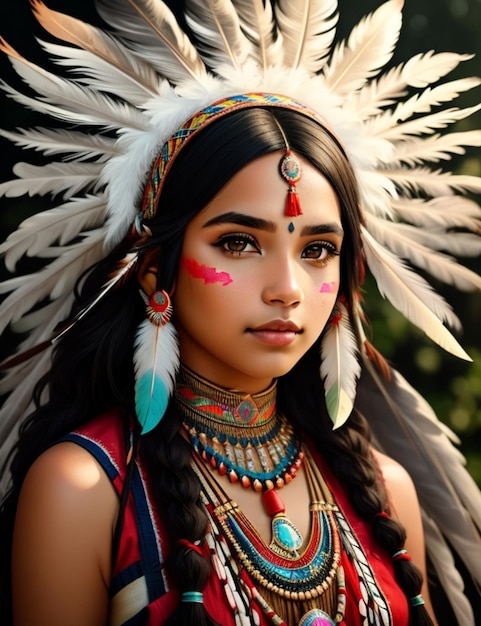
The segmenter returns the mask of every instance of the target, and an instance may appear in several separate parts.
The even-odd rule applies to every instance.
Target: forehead
[[[285,207],[288,189],[288,183],[280,176],[279,165],[284,155],[284,151],[276,151],[252,161],[235,174],[207,205],[197,217],[204,221],[226,211],[233,211],[250,214],[277,222],[282,220],[293,221],[297,224],[314,221],[341,222],[339,201],[332,187],[321,173],[306,159],[296,155],[301,164],[302,172],[301,180],[296,184],[303,214],[297,217],[285,217]]]

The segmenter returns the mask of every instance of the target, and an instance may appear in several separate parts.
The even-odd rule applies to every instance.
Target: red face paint
[[[220,283],[225,286],[233,282],[231,276],[226,272],[219,272],[214,268],[199,264],[195,259],[187,258],[182,258],[181,263],[183,268],[194,278],[200,278],[204,280],[204,284]]]
[[[334,282],[322,283],[322,284],[320,288],[320,293],[331,293],[335,292],[337,288],[337,284],[333,281]]]

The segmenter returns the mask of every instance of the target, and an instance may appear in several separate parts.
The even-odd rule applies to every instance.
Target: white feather
[[[15,322],[28,312],[39,302],[46,298],[55,299],[71,292],[74,284],[79,276],[96,262],[104,256],[103,243],[104,233],[100,229],[90,233],[79,243],[63,251],[63,254],[34,274],[12,278],[2,282],[0,286],[0,293],[10,293],[0,305],[0,333],[11,321]]]
[[[149,80],[148,86],[144,86],[144,80],[140,77],[136,80],[119,69],[114,67],[107,61],[96,56],[91,51],[40,41],[42,46],[53,58],[55,63],[61,67],[69,68],[77,83],[108,94],[112,94],[118,98],[140,108],[150,98],[159,93],[163,79],[156,74],[149,65],[145,66],[153,75]],[[141,60],[137,58],[129,51],[133,63],[141,63]]]
[[[461,55],[453,53],[444,53],[436,54],[432,51],[412,57],[407,63],[396,66],[378,78],[371,81],[360,90],[351,94],[346,104],[348,109],[355,112],[364,120],[372,116],[379,114],[384,107],[394,103],[398,98],[403,97],[408,93],[407,87],[423,88],[430,84],[435,82],[454,69],[460,62],[470,59],[472,55]]]
[[[392,202],[393,210],[403,219],[419,227],[439,229],[440,228],[462,228],[474,232],[481,232],[481,210],[478,204],[468,198],[450,194],[445,197],[440,197],[426,200],[419,198],[397,198]]]
[[[179,349],[176,329],[172,323],[167,323],[162,326],[157,326],[147,319],[140,324],[137,330],[134,347],[135,393],[135,401],[137,417],[142,427],[142,433],[149,432],[159,423],[165,412],[169,399],[172,394],[179,364]]]
[[[398,39],[402,20],[401,10],[403,4],[403,0],[390,0],[382,5],[374,12],[363,18],[352,31],[346,43],[342,42],[335,47],[328,66],[324,69],[326,83],[336,94],[345,95],[363,87],[391,58]]]
[[[469,357],[449,331],[445,328],[440,320],[430,308],[431,301],[439,299],[428,284],[418,275],[406,267],[406,265],[376,241],[365,228],[363,228],[364,250],[369,268],[374,276],[380,293],[385,297],[406,317],[436,343],[449,352],[463,359],[470,361]]]
[[[427,553],[442,587],[445,591],[455,615],[458,624],[464,624],[467,626],[476,626],[474,617],[473,610],[464,592],[465,587],[464,582],[459,572],[456,567],[452,552],[444,537],[435,521],[422,510],[422,517],[424,534]]]
[[[422,92],[414,95],[405,101],[398,104],[391,114],[393,122],[404,121],[417,114],[422,113],[429,113],[434,107],[453,100],[458,97],[461,93],[474,88],[480,84],[480,79],[476,78],[468,78],[448,82],[434,87],[429,87]]]
[[[79,164],[55,162],[40,166],[20,162],[14,165],[13,172],[19,177],[0,184],[0,194],[9,197],[18,197],[24,195],[44,195],[50,193],[55,195],[61,193],[65,199],[82,190],[97,189],[99,184],[99,176],[102,170],[102,165],[94,163],[83,163]]]
[[[249,40],[254,44],[252,54],[257,54],[257,59],[260,66],[265,69],[269,66],[282,63],[283,57],[283,38],[282,33],[278,30],[274,20],[273,10],[271,2],[265,2],[262,0],[232,0],[238,15],[241,28]]]
[[[384,164],[390,167],[399,167],[405,164],[413,166],[427,162],[437,162],[441,160],[450,160],[453,154],[461,155],[465,153],[465,146],[476,147],[481,146],[481,131],[475,130],[456,133],[449,133],[445,135],[436,134],[432,136],[428,137],[408,139],[397,143],[392,158]]]
[[[108,24],[116,30],[118,35],[132,51],[137,56],[147,62],[162,76],[174,83],[179,83],[187,79],[197,80],[206,73],[205,67],[196,49],[181,29],[171,11],[162,0],[128,0],[121,2],[114,0],[97,0],[96,7],[98,11]]]
[[[288,0],[280,0],[275,6],[275,14],[279,30],[282,36],[283,48],[283,64],[288,67],[297,68],[301,67],[315,74],[322,68],[323,62],[328,54],[335,36],[335,28],[338,20],[337,9],[337,0],[299,0],[295,2]]]
[[[199,43],[199,51],[205,63],[214,68],[220,65],[230,65],[239,70],[250,56],[252,46],[240,28],[240,22],[231,0],[187,0],[185,17],[187,23]]]
[[[478,274],[459,264],[454,258],[441,254],[438,250],[445,249],[458,256],[477,256],[481,254],[481,240],[479,236],[466,233],[430,233],[407,224],[399,224],[382,220],[374,216],[367,215],[367,226],[370,233],[377,241],[399,257],[409,260],[412,264],[428,272],[437,279],[464,291],[470,291],[481,288],[481,278]],[[436,315],[447,322],[452,326],[458,327],[457,319],[453,319],[450,307],[445,315],[440,312],[448,306],[442,300],[442,307],[435,310]]]
[[[401,167],[397,169],[387,169],[381,170],[382,174],[404,192],[424,192],[432,196],[442,195],[441,196],[449,195],[454,190],[458,190],[471,191],[475,193],[481,193],[481,178],[471,175],[457,175],[439,170],[434,171],[426,167],[417,167],[413,168]]]
[[[20,224],[19,228],[10,235],[0,246],[0,254],[4,254],[5,265],[10,272],[14,272],[17,261],[25,254],[31,257],[35,257],[56,241],[62,246],[73,240],[83,231],[100,226],[105,218],[105,200],[96,196],[87,196],[83,198],[75,198],[68,202],[47,211],[40,212],[30,217]]]
[[[366,122],[366,130],[369,134],[386,139],[393,142],[402,140],[412,135],[432,134],[435,129],[445,128],[455,122],[466,118],[472,115],[481,108],[481,104],[463,109],[453,108],[447,109],[428,115],[421,116],[413,120],[401,122],[395,119],[390,111],[384,113]]]
[[[92,89],[61,78],[28,61],[18,53],[0,37],[0,50],[4,52],[10,56],[11,63],[15,70],[30,87],[36,90],[40,97],[32,98],[25,96],[2,82],[3,89],[17,101],[38,111],[46,113],[63,120],[115,128],[145,128],[145,119],[140,111],[126,104],[116,101],[110,97]]]
[[[346,307],[339,301],[335,304],[339,314],[339,318],[329,323],[321,341],[321,359],[320,374],[324,384],[327,408],[333,424],[333,428],[337,428],[343,425],[351,414],[356,393],[356,383],[360,373],[360,366],[358,358],[358,348],[357,341],[350,324],[349,317]]]
[[[130,97],[129,101],[136,101],[141,102],[157,91],[158,77],[151,67],[126,49],[121,43],[99,29],[71,16],[49,9],[41,0],[33,0],[32,3],[35,16],[44,29],[57,38],[83,49],[84,53],[71,47],[59,46],[43,42],[42,46],[54,56],[62,56],[61,62],[81,70],[95,78],[100,73],[105,76],[107,91],[111,90],[117,94],[116,85],[122,86],[123,93],[118,94],[125,98],[126,92]]]
[[[74,160],[78,161],[94,159],[98,162],[103,162],[114,155],[118,153],[113,139],[97,134],[96,135],[63,129],[36,128],[32,129],[21,129],[17,132],[12,132],[0,129],[0,135],[18,146],[39,151],[46,155],[65,154],[65,161]]]

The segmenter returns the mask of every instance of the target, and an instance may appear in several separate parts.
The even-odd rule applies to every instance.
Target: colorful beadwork
[[[272,94],[254,93],[248,93],[222,99],[206,107],[187,120],[164,145],[153,165],[150,178],[145,189],[142,207],[142,214],[144,219],[151,219],[155,214],[160,193],[167,173],[179,152],[197,132],[218,118],[224,115],[240,109],[252,107],[280,107],[298,111],[320,123],[318,116],[306,106],[285,96]]]
[[[200,377],[184,367],[179,374],[175,395],[178,406],[184,417],[184,425],[193,447],[202,459],[223,476],[227,476],[232,483],[239,483],[244,487],[260,492],[276,488],[281,488],[295,477],[302,463],[304,456],[299,440],[292,427],[284,417],[276,413],[275,386],[255,396],[240,396],[236,393],[210,385]]]

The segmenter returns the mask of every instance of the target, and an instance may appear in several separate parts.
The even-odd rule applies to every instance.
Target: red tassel
[[[300,204],[300,200],[297,192],[294,188],[290,188],[287,193],[287,197],[285,211],[285,216],[293,217],[298,216],[302,214],[302,210]]]

